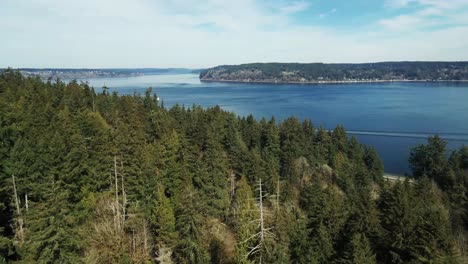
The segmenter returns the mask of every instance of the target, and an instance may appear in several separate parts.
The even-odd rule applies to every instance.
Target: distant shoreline
[[[468,82],[468,80],[407,80],[403,79],[399,80],[398,79],[392,80],[371,80],[367,81],[359,80],[351,81],[353,80],[345,81],[310,81],[300,82],[276,81],[260,80],[262,81],[254,80],[245,81],[243,80],[229,80],[207,79],[200,79],[201,82],[210,82],[215,83],[213,82],[224,83],[241,83],[246,84],[244,83],[265,84],[342,84],[365,83],[396,83],[401,82],[408,83],[412,82],[423,83],[445,83],[443,82],[458,83],[456,82],[464,83]]]
[[[411,183],[414,183],[415,180],[408,175],[400,175],[388,173],[383,172],[383,178],[387,180],[395,182],[398,181],[403,182],[407,180]]]

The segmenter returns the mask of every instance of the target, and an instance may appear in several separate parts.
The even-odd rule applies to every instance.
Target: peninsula
[[[207,82],[233,82],[276,83],[342,83],[365,82],[412,81],[468,81],[468,62],[380,62],[378,63],[346,64],[304,63],[256,63],[237,65],[224,65],[204,70],[200,72],[200,80]]]

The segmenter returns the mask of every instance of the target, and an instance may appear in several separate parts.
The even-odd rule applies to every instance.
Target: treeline
[[[383,179],[383,164],[373,149],[362,145],[354,138],[349,138],[341,125],[329,132],[307,120],[302,122],[293,117],[278,123],[275,119],[257,121],[252,116],[240,117],[216,107],[205,109],[198,106],[165,108],[149,88],[146,93],[121,96],[106,89],[99,94],[86,84],[74,82],[42,81],[38,78],[27,78],[9,69],[0,76],[0,263],[294,263],[463,263],[466,259],[466,237],[467,223],[466,200],[468,157],[467,147],[455,152],[448,159],[444,156],[445,144],[437,137],[431,138],[428,144],[414,149],[411,159],[417,181],[390,182]]]
[[[200,79],[203,81],[223,81],[284,83],[291,82],[328,82],[351,81],[366,81],[413,80],[436,81],[451,80],[468,80],[468,62],[384,62],[380,63],[342,64],[306,63],[308,64],[296,63],[257,63],[237,65],[228,65],[220,66],[205,70],[200,73]]]

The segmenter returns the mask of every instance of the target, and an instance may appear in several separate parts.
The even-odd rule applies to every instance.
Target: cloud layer
[[[398,9],[406,9],[411,8],[410,12],[390,18],[380,19],[380,24],[390,30],[409,31],[417,29],[430,29],[444,27],[465,27],[468,23],[468,0],[390,0],[385,2],[388,7]]]
[[[3,0],[0,4],[0,31],[3,37],[0,46],[1,67],[206,67],[222,64],[234,64],[259,61],[306,62],[360,62],[394,60],[468,60],[468,0],[405,0],[383,1],[381,6],[392,11],[385,17],[368,21],[356,27],[349,27],[343,17],[346,11],[336,7],[321,9],[317,1],[265,1],[243,0],[230,1],[216,0],[197,1],[193,0],[82,0],[78,1],[44,0]]]

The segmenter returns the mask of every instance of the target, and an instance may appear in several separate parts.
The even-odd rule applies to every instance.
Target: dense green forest
[[[313,63],[304,64],[300,63],[257,63],[237,65],[228,65],[220,66],[205,70],[200,73],[200,79],[203,81],[222,81],[255,82],[283,83],[292,82],[326,82],[349,81],[379,81],[402,80],[414,81],[417,80],[432,81],[455,80],[468,80],[468,62],[383,62],[379,63],[347,64],[335,64]]]
[[[374,150],[349,137],[341,125],[330,131],[314,126],[310,120],[301,121],[293,117],[280,121],[240,117],[216,107],[205,109],[198,106],[186,107],[177,105],[167,109],[148,88],[145,94],[119,95],[106,89],[98,94],[85,83],[54,81],[22,76],[19,72],[8,70],[0,74],[0,263],[311,263],[466,263],[468,221],[466,192],[468,185],[468,148],[464,147],[447,156],[445,142],[436,136],[429,139],[427,144],[415,147],[410,158],[414,181],[384,181],[382,163]]]

